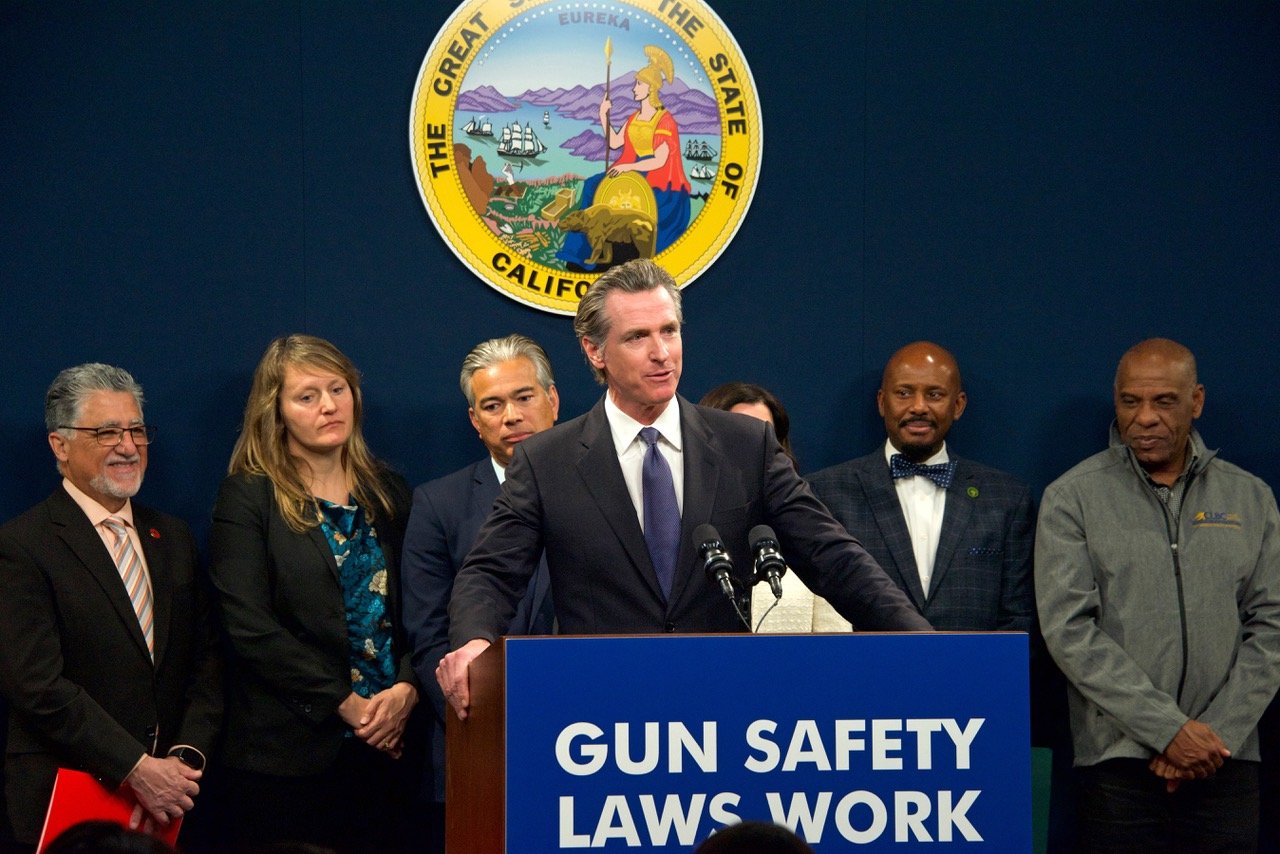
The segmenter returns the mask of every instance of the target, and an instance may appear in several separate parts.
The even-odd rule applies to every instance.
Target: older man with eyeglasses
[[[9,819],[19,850],[37,843],[58,767],[89,772],[110,788],[121,786],[138,799],[137,823],[164,826],[193,807],[206,757],[220,724],[222,705],[220,665],[191,532],[182,521],[131,502],[141,485],[155,429],[143,421],[141,388],[125,370],[102,364],[85,364],[61,371],[47,391],[45,413],[49,444],[63,480],[48,499],[0,527],[0,690],[9,707],[5,784]]]

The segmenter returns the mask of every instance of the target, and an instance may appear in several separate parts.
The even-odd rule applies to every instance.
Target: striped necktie
[[[136,615],[150,653],[154,661],[154,620],[151,587],[140,558],[128,536],[124,520],[110,515],[101,524],[112,533],[115,539],[112,555]]]

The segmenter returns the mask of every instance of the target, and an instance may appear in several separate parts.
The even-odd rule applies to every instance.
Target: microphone
[[[703,561],[704,571],[708,579],[719,586],[724,594],[736,603],[732,580],[733,564],[716,529],[711,524],[700,524],[694,532],[694,540],[699,555]]]
[[[785,574],[787,567],[774,531],[768,525],[758,525],[751,529],[747,538],[754,555],[754,584],[766,579],[776,599],[782,599],[781,577]]]

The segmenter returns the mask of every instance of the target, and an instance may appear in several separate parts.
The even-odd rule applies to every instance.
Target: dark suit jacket
[[[277,509],[270,480],[265,477],[237,474],[224,479],[215,504],[210,537],[210,571],[231,653],[227,660],[227,714],[222,761],[231,768],[290,777],[324,772],[336,761],[346,728],[335,710],[351,692],[350,655],[344,603],[338,568],[327,540],[318,526],[302,533],[291,530]],[[404,509],[391,519],[376,518],[373,523],[388,564],[387,612],[392,617],[398,680],[417,685],[399,621],[398,553],[403,539]],[[383,480],[398,508],[408,507],[408,487],[401,477],[387,473]]]
[[[198,577],[195,544],[184,522],[133,503],[133,513],[151,580],[153,594],[155,658],[154,665],[114,561],[86,515],[61,486],[48,499],[0,528],[0,687],[10,705],[6,765],[7,800],[14,833],[21,842],[37,842],[58,766],[88,771],[113,788],[128,775],[144,752],[162,756],[175,744],[189,744],[211,755],[222,713],[221,662],[212,630],[204,579]]]
[[[444,798],[444,729],[445,701],[434,672],[441,658],[449,651],[448,606],[455,578],[501,490],[489,455],[480,461],[451,474],[419,486],[414,492],[413,507],[406,530],[401,572],[404,591],[404,625],[413,653],[413,666],[434,710],[431,740],[435,796],[438,801]],[[505,634],[550,634],[553,629],[548,575],[544,559]]]
[[[545,547],[559,629],[567,634],[743,631],[731,602],[704,576],[693,538],[695,527],[706,522],[717,527],[740,574],[750,568],[747,533],[755,524],[771,524],[795,570],[806,583],[862,628],[888,630],[930,628],[904,595],[828,513],[797,474],[766,423],[744,416],[695,406],[677,397],[683,433],[684,481],[681,545],[670,601],[664,599],[620,467],[602,401],[586,414],[536,435],[518,446],[501,494],[456,582],[450,607],[451,641],[455,648],[474,638],[497,639],[533,574],[537,553]]]
[[[943,519],[928,598],[923,592],[905,519],[883,450],[820,471],[807,478],[818,496],[848,531],[857,538],[937,630],[1013,630],[1037,633],[1032,574],[1035,513],[1028,487],[1009,475],[968,460],[957,459],[956,476],[947,492]]]

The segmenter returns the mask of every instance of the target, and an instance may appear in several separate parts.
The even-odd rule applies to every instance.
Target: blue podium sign
[[[786,824],[821,852],[935,849],[948,844],[981,850],[1019,852],[1032,849],[1027,638],[1021,634],[851,634],[557,638],[510,638],[505,641],[506,847],[511,853],[578,850],[688,851],[718,828],[747,818]]]

